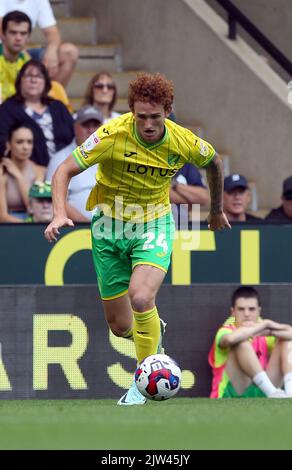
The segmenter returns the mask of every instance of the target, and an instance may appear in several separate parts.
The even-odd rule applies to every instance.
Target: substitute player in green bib
[[[138,362],[161,349],[162,328],[155,302],[156,296],[169,266],[174,232],[174,226],[169,199],[169,189],[172,177],[187,161],[201,168],[206,168],[211,198],[211,205],[209,217],[209,229],[214,230],[230,226],[222,208],[223,180],[222,163],[212,146],[189,131],[167,119],[172,109],[173,97],[173,84],[162,75],[141,73],[130,83],[128,100],[131,112],[110,121],[95,132],[60,165],[53,178],[53,195],[54,217],[44,233],[48,241],[56,240],[60,227],[74,225],[67,216],[65,206],[68,185],[71,178],[97,163],[96,183],[88,199],[87,210],[97,209],[92,221],[92,242],[93,258],[107,322],[113,333],[117,336],[134,339]],[[144,404],[146,400],[138,391],[133,381],[131,388],[119,401],[120,405]]]

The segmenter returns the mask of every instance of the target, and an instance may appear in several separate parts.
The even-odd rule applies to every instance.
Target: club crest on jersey
[[[180,155],[175,154],[171,154],[169,155],[168,156],[168,163],[170,166],[174,166],[179,161],[180,157]]]

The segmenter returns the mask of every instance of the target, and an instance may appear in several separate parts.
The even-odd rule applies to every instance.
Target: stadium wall
[[[0,289],[0,320],[1,324],[0,339],[1,346],[0,365],[0,398],[5,399],[110,398],[118,398],[130,384],[135,366],[134,346],[131,341],[115,337],[110,334],[103,317],[101,301],[97,297],[97,289],[92,286],[74,286],[54,287],[34,286],[2,287]],[[165,344],[166,352],[177,360],[183,371],[182,388],[180,392],[181,397],[205,396],[209,395],[211,377],[207,357],[215,332],[228,315],[230,297],[235,285],[212,285],[170,286],[164,285],[158,295],[157,304],[162,317],[168,322]],[[283,322],[292,323],[292,284],[279,286],[271,285],[258,286],[262,297],[264,316]]]
[[[144,69],[163,72],[174,81],[176,94],[176,111],[179,122],[186,124],[199,125],[205,130],[204,137],[213,143],[218,151],[230,156],[230,171],[244,173],[250,181],[255,181],[260,209],[279,205],[283,178],[291,174],[290,151],[292,147],[292,135],[290,131],[291,111],[288,102],[288,86],[243,40],[231,41],[227,39],[226,23],[202,0],[148,0],[142,3],[135,0],[100,0],[96,2],[82,2],[82,7],[74,1],[75,11],[80,13],[88,6],[87,12],[97,17],[98,42],[117,41],[122,43],[124,65],[126,69]]]

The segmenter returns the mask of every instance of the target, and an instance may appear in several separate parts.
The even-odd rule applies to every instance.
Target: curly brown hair
[[[134,104],[136,101],[157,103],[163,105],[164,109],[167,113],[171,112],[174,95],[174,89],[173,82],[166,79],[164,75],[157,73],[153,74],[142,72],[138,73],[137,77],[129,83],[128,101],[129,107],[133,113],[134,109]]]

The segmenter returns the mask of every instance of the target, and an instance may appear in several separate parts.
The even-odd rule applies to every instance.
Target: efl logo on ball
[[[179,390],[181,383],[181,370],[177,363],[173,359],[166,355],[162,354],[156,354],[147,357],[140,363],[135,373],[135,379],[136,385],[141,394],[150,399],[160,401],[168,399],[174,396]]]

